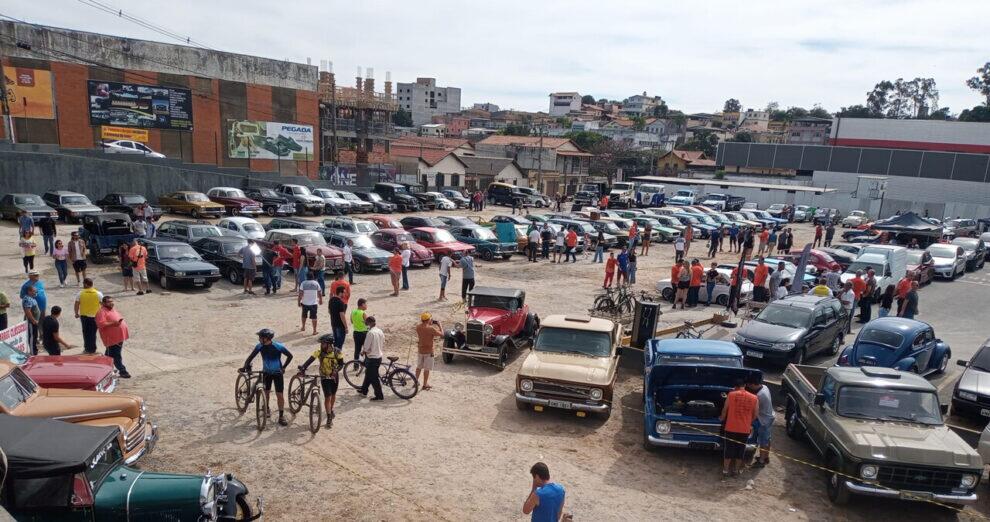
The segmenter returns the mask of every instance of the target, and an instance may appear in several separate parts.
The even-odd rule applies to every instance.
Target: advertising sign
[[[27,321],[23,321],[0,331],[0,340],[7,343],[20,352],[31,355],[31,350],[29,344],[29,338],[28,325]]]
[[[230,158],[313,160],[313,127],[299,124],[245,120],[228,120],[228,149]]]
[[[145,129],[136,129],[119,127],[103,126],[101,129],[101,139],[109,141],[116,140],[130,140],[145,143],[149,142],[149,131]]]
[[[52,72],[45,70],[15,67],[16,68],[4,68],[4,82],[8,105],[10,109],[10,116],[15,117],[37,119],[54,119],[54,109],[52,83]]]
[[[94,126],[108,125],[126,127],[152,128],[171,130],[192,130],[192,103],[191,90],[185,89],[89,80],[88,85],[90,124]]]

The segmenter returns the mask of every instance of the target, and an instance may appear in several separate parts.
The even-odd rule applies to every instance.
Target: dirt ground
[[[188,473],[225,470],[246,483],[254,496],[262,495],[268,520],[522,520],[521,507],[530,487],[529,467],[538,460],[548,463],[553,478],[567,487],[567,508],[577,520],[680,520],[773,519],[802,520],[941,519],[953,516],[938,507],[862,498],[841,509],[827,502],[822,473],[801,461],[817,461],[810,447],[788,440],[778,422],[774,432],[775,449],[795,460],[774,457],[768,467],[725,482],[720,478],[718,454],[695,451],[646,452],[642,447],[641,370],[622,368],[615,392],[616,407],[609,418],[580,418],[561,412],[518,411],[514,403],[514,378],[526,352],[515,354],[505,371],[461,357],[448,366],[438,360],[431,382],[434,387],[405,402],[386,390],[386,401],[374,404],[345,385],[340,390],[334,427],[312,436],[304,409],[285,429],[271,423],[265,432],[257,432],[252,409],[242,416],[234,407],[233,389],[237,371],[257,340],[253,332],[269,326],[295,355],[294,367],[317,348],[315,337],[299,332],[299,310],[290,291],[272,297],[247,295],[223,280],[208,290],[182,289],[139,296],[123,292],[115,264],[91,268],[98,289],[114,295],[133,336],[125,346],[125,361],[134,378],[122,381],[118,392],[142,395],[162,435],[155,451],[141,461],[141,468]],[[478,285],[523,288],[529,307],[540,315],[585,313],[602,282],[603,268],[584,256],[575,264],[528,263],[522,255],[509,261],[478,262]],[[437,302],[438,279],[435,267],[410,271],[411,290],[393,298],[387,274],[357,276],[351,302],[363,296],[385,332],[387,351],[411,363],[415,340],[413,328],[421,311],[431,311],[445,326],[463,318],[456,269],[449,302]],[[14,296],[24,279],[13,223],[0,224],[0,289]],[[639,257],[638,288],[655,292],[655,281],[668,277],[674,251],[669,244],[654,244],[648,256]],[[37,266],[48,287],[49,303],[71,311],[77,288],[59,289],[53,264],[39,254]],[[82,344],[79,323],[68,314],[63,317],[63,335],[74,345]],[[665,312],[661,320],[669,324],[706,315],[709,311]],[[797,246],[810,239],[809,225],[794,225]],[[330,331],[326,308],[320,310],[320,332]],[[704,254],[704,242],[694,242],[691,255]],[[489,216],[509,211],[497,206],[482,213]],[[67,238],[70,226],[60,226],[59,237]]]

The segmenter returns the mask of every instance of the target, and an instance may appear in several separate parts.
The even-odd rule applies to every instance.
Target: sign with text
[[[138,129],[119,127],[101,126],[101,139],[110,141],[115,140],[130,140],[145,143],[149,142],[149,131],[145,129]]]
[[[28,321],[23,321],[0,331],[0,341],[5,342],[15,349],[23,353],[30,355],[31,351],[29,343]]]
[[[95,126],[104,125],[175,130],[192,130],[192,102],[191,91],[186,89],[89,80],[88,85],[90,124]]]
[[[55,115],[54,109],[52,83],[52,75],[51,71],[18,67],[12,68],[4,68],[4,78],[5,92],[11,116],[17,118],[44,119],[54,119]]]
[[[299,124],[245,120],[228,120],[228,150],[230,158],[271,159],[301,160],[305,161],[312,160],[314,148],[313,127]]]

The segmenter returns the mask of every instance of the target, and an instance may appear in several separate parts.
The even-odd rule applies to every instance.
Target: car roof
[[[229,216],[231,217],[226,217],[220,220],[223,221],[238,223],[242,223],[253,222],[257,223],[257,220],[249,217],[241,216]]]
[[[422,232],[434,233],[438,232],[440,229],[433,227],[416,227],[411,230],[424,231]]]
[[[832,366],[826,370],[836,381],[846,385],[853,385],[870,387],[920,390],[936,392],[935,386],[923,377],[916,374],[893,369],[872,366],[862,367],[848,367]]]
[[[218,187],[213,187],[208,190],[241,190],[235,187],[221,186],[216,186]]]
[[[72,191],[60,190],[50,190],[46,191],[47,194],[64,195],[84,195],[81,193]]]
[[[866,330],[880,329],[888,331],[892,331],[907,336],[919,333],[930,328],[930,325],[921,321],[899,317],[891,317],[887,317],[874,319],[865,325],[861,331],[861,333]]]
[[[513,298],[521,298],[525,296],[525,292],[523,290],[512,288],[484,287],[476,287],[469,292],[472,295],[480,295]]]
[[[735,343],[709,339],[650,339],[650,346],[654,353],[660,355],[682,355],[705,356],[742,357],[742,351]]]
[[[190,226],[217,226],[211,223],[203,221],[203,222],[199,221],[187,220],[177,219],[179,220],[169,220],[164,223],[180,224]]]
[[[283,228],[285,229],[273,229],[268,232],[273,232],[284,233],[288,235],[300,235],[314,233],[319,234],[319,232],[313,230],[305,229]]]
[[[139,238],[139,243],[145,243],[153,245],[184,245],[188,244],[181,241],[170,239],[160,238],[154,237],[156,238]]]
[[[788,306],[798,308],[813,309],[821,303],[825,302],[834,301],[839,302],[834,297],[796,294],[785,297],[774,301],[770,304],[780,306]]]
[[[609,320],[601,318],[595,318],[584,315],[565,315],[559,314],[549,316],[541,320],[541,327],[550,327],[579,330],[603,332],[607,332],[611,333],[614,328],[614,323]]]
[[[70,423],[44,418],[37,418],[9,415],[0,415],[0,443],[6,456],[5,460],[8,467],[9,479],[35,478],[74,474],[88,469],[90,461],[93,455],[115,439],[119,431],[117,426],[101,427]]]

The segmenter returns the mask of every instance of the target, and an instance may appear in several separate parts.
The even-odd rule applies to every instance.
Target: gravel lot
[[[795,460],[773,458],[769,467],[726,482],[720,479],[718,454],[674,450],[649,453],[642,448],[641,372],[627,367],[620,371],[615,395],[618,406],[609,419],[577,417],[560,412],[517,411],[513,399],[514,378],[522,359],[517,353],[504,371],[461,358],[449,366],[437,361],[431,389],[406,402],[386,391],[386,401],[374,404],[342,385],[334,428],[310,435],[305,410],[284,429],[273,425],[259,434],[251,411],[241,416],[234,407],[233,389],[237,370],[255,343],[255,330],[272,327],[300,363],[316,348],[315,338],[300,331],[294,294],[247,296],[224,280],[207,290],[184,289],[141,296],[123,293],[116,265],[101,265],[90,270],[98,289],[113,294],[132,331],[123,355],[134,379],[123,381],[119,391],[144,396],[162,434],[157,449],[140,463],[146,469],[194,473],[225,470],[246,482],[253,495],[263,495],[269,520],[522,520],[521,505],[530,488],[529,466],[538,459],[547,462],[555,479],[567,487],[567,509],[578,520],[640,520],[660,518],[679,520],[774,519],[805,520],[947,519],[955,516],[934,506],[857,498],[845,509],[834,508],[825,497],[823,475],[802,461],[816,462],[811,447],[788,440],[779,425],[774,429],[775,449]],[[586,257],[573,265],[530,264],[521,256],[508,261],[478,262],[478,285],[525,288],[529,307],[541,315],[586,312],[600,284],[604,269]],[[413,328],[421,312],[429,311],[447,326],[464,315],[459,298],[437,303],[438,278],[435,267],[410,271],[411,290],[393,298],[387,274],[358,276],[351,303],[364,296],[386,334],[387,351],[410,363],[415,341]],[[0,224],[0,288],[14,296],[23,280],[14,224]],[[674,251],[670,245],[654,245],[649,256],[640,257],[637,288],[653,291],[656,280],[668,277]],[[49,304],[71,310],[76,288],[58,289],[53,264],[39,255],[37,265],[49,289]],[[70,314],[63,315],[63,332],[72,344],[82,344],[78,322]],[[666,312],[661,321],[671,324],[704,316],[708,311]],[[810,239],[809,225],[794,225],[797,246]],[[320,332],[329,331],[329,316],[321,309]],[[459,291],[461,275],[454,273],[450,286]],[[704,244],[696,241],[691,253],[703,255]],[[970,508],[962,518],[984,518]],[[481,214],[507,213],[509,209],[495,208]],[[69,226],[60,226],[60,237],[67,238]]]

